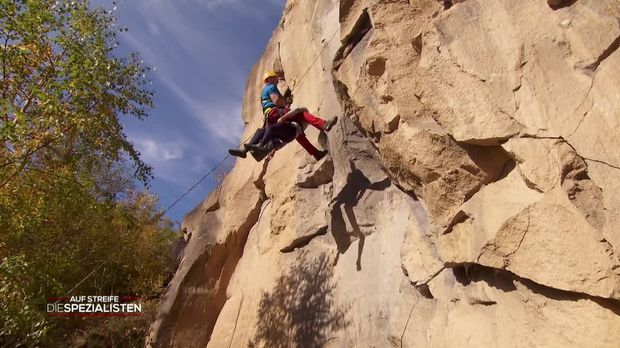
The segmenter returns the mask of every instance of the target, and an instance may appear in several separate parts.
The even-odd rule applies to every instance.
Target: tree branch
[[[0,185],[0,190],[1,190],[14,178],[22,172],[26,164],[26,161],[22,161],[22,163],[19,168],[19,169],[14,172],[10,177],[1,184]]]
[[[8,45],[9,37],[8,32],[3,47],[2,63],[3,73],[3,87],[2,98],[5,99],[6,97],[6,92],[8,87],[8,83],[6,82],[7,78],[7,74],[6,59],[8,51]]]
[[[15,163],[20,160],[24,160],[28,158],[30,156],[51,144],[54,141],[59,137],[55,137],[46,142],[43,143],[37,147],[31,150],[30,150],[25,154],[16,159],[4,163],[4,164],[0,165],[0,168],[3,168],[7,166]]]
[[[4,164],[0,165],[0,168],[3,168],[7,166],[15,163],[20,160],[26,160],[26,159],[42,149],[47,147],[53,143],[61,138],[60,134],[56,136],[45,142],[44,142],[35,148],[31,150],[30,150],[25,154],[16,159],[4,163]],[[68,132],[70,130],[75,126],[71,125],[61,132],[62,133]]]

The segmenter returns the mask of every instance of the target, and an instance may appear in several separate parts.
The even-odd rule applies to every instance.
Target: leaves
[[[46,340],[71,336],[83,322],[53,319],[43,315],[46,298],[62,296],[79,283],[75,291],[89,295],[100,294],[137,295],[141,297],[156,297],[162,289],[165,272],[169,265],[168,245],[176,233],[159,216],[156,196],[134,189],[135,179],[147,185],[151,175],[151,168],[143,162],[123,131],[120,117],[145,118],[153,105],[152,92],[146,88],[148,71],[136,53],[122,58],[114,55],[119,28],[113,15],[101,9],[91,7],[87,1],[0,0],[0,138],[0,346],[36,346],[51,343]]]
[[[41,290],[37,286],[37,278],[42,277],[39,273],[31,269],[23,256],[12,256],[4,259],[0,265],[0,319],[0,343],[4,346],[14,345],[33,346],[43,341],[50,327],[40,307],[33,304],[44,305],[41,301]],[[10,338],[18,336],[22,339],[16,340]]]
[[[2,77],[1,92],[3,96],[0,106],[0,142],[4,145],[3,156],[14,170],[25,164],[26,168],[43,156],[42,152],[63,152],[70,155],[54,158],[62,164],[69,157],[82,156],[87,163],[90,156],[101,156],[114,160],[127,157],[135,166],[135,177],[146,184],[152,176],[151,168],[140,160],[135,149],[122,132],[119,117],[129,116],[143,119],[153,105],[152,98],[153,93],[145,88],[148,82],[145,74],[148,70],[135,53],[126,58],[119,58],[113,55],[112,50],[118,43],[116,39],[116,19],[102,9],[90,9],[87,1],[61,2],[57,7],[53,1],[4,1],[0,3],[0,12],[8,14],[0,20],[0,42],[4,42],[2,53]],[[11,175],[11,171],[0,173],[0,182]],[[33,152],[42,141],[46,143],[43,149]]]

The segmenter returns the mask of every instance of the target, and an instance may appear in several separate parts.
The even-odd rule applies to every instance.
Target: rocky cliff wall
[[[258,101],[263,71],[281,69],[294,93],[295,103],[325,118],[340,115],[339,124],[326,135],[309,128],[307,133],[312,142],[328,149],[331,154],[317,164],[296,142],[279,151],[273,159],[260,163],[240,158],[217,190],[185,217],[184,226],[189,236],[184,258],[164,298],[148,339],[151,346],[198,347],[484,347],[617,347],[620,341],[620,106],[620,3],[615,0],[571,0],[552,8],[543,0],[465,0],[444,11],[441,2],[430,0],[324,0],[312,1],[290,0],[266,50],[248,78],[243,109],[246,139],[262,123]]]

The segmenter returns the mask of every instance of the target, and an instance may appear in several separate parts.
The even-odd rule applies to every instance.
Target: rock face
[[[201,347],[618,347],[620,338],[620,66],[620,2],[613,0],[545,1],[541,0],[458,0],[446,11],[441,1],[429,0],[290,0],[264,54],[248,78],[243,109],[246,139],[262,123],[258,97],[264,70],[282,70],[293,93],[295,103],[324,118],[339,115],[341,120],[327,135],[309,127],[307,134],[313,143],[329,149],[330,155],[318,163],[294,142],[267,161],[239,160],[218,189],[185,217],[184,226],[190,236],[182,261],[161,304],[147,342],[152,347]]]

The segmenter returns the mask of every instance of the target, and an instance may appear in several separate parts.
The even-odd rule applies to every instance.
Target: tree
[[[175,232],[162,219],[156,207],[157,197],[135,189],[134,180],[148,185],[152,169],[140,159],[139,154],[124,134],[120,117],[144,118],[153,106],[152,92],[146,88],[148,69],[135,53],[126,58],[114,56],[118,34],[127,29],[119,27],[113,13],[90,7],[88,1],[0,0],[0,65],[0,259],[0,346],[37,346],[58,338],[69,339],[75,328],[86,324],[69,320],[52,320],[43,314],[47,297],[62,296],[70,291],[80,291],[87,294],[110,293],[156,297],[161,290],[169,263],[168,245]]]
[[[2,47],[2,71],[0,111],[0,141],[3,145],[0,153],[5,161],[1,162],[0,189],[23,172],[38,166],[42,160],[49,170],[53,166],[68,166],[77,171],[94,170],[93,166],[100,165],[102,158],[112,164],[127,155],[135,166],[135,177],[146,183],[151,176],[151,168],[140,160],[138,153],[127,139],[119,122],[119,116],[126,115],[143,119],[152,105],[152,92],[144,88],[148,81],[145,74],[148,68],[143,66],[137,55],[133,54],[128,58],[117,58],[111,54],[117,45],[116,33],[127,29],[118,27],[115,17],[102,9],[90,9],[87,1],[1,0],[0,5],[0,36]]]

